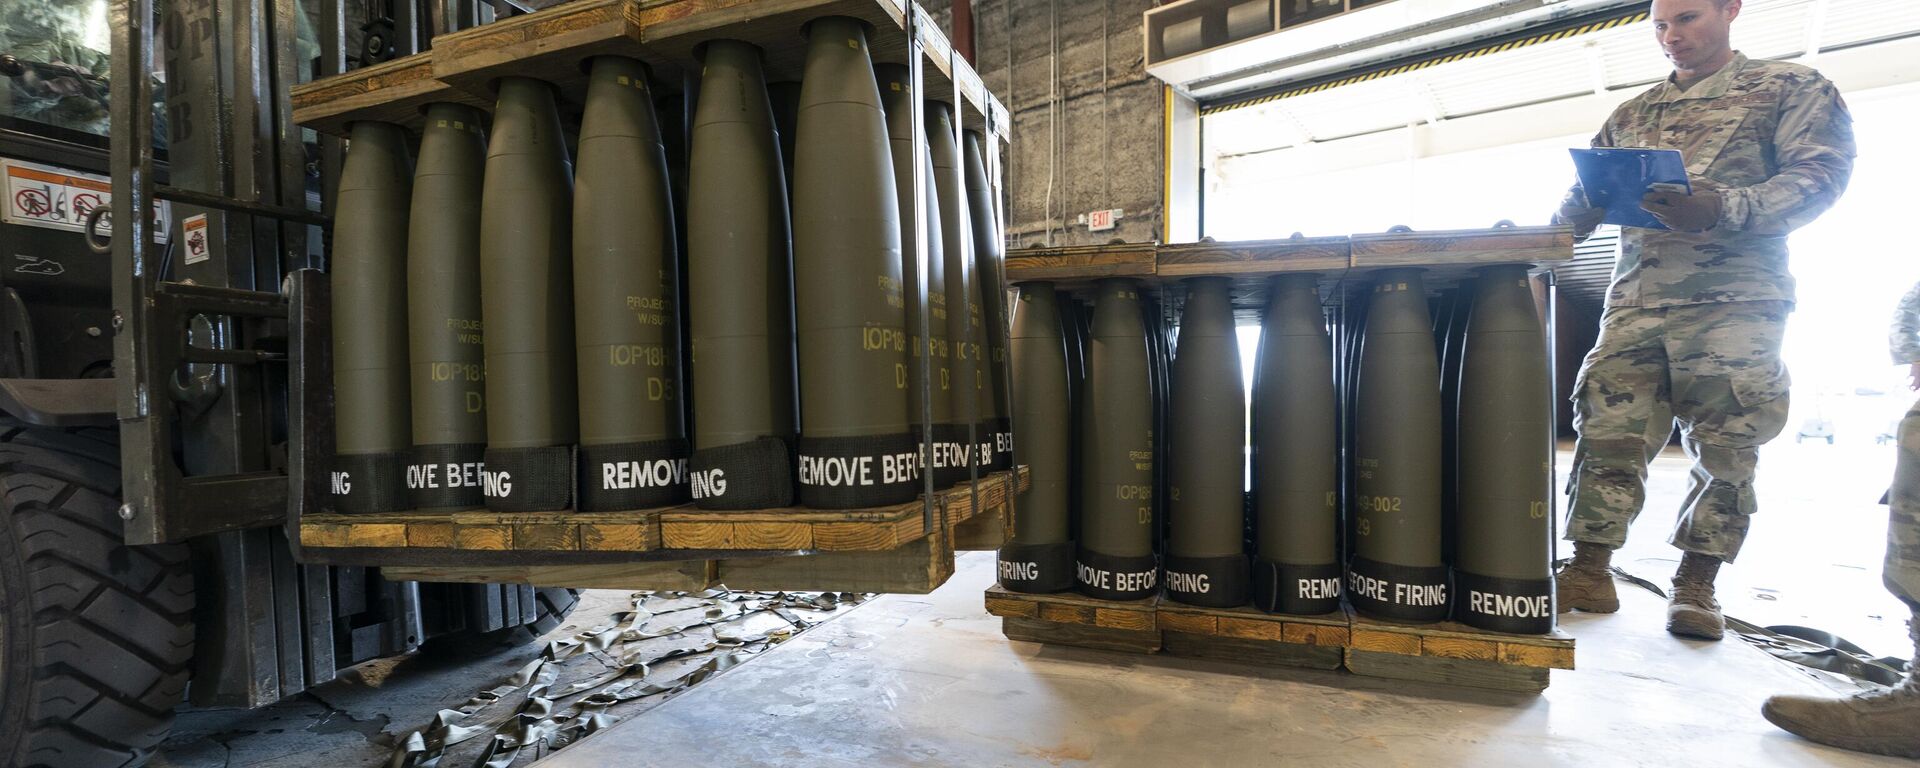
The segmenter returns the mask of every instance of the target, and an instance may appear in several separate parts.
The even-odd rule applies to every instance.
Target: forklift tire
[[[581,590],[564,588],[536,587],[534,591],[536,603],[536,617],[532,622],[488,631],[462,630],[430,639],[427,644],[437,652],[465,655],[493,652],[506,647],[520,646],[544,636],[561,625],[577,606]]]
[[[530,639],[540,637],[557,628],[562,624],[578,605],[580,590],[564,588],[553,588],[535,587],[537,608],[536,619],[532,623],[513,628],[531,634]]]
[[[112,429],[27,428],[12,420],[0,420],[0,763],[9,766],[142,766],[168,733],[190,677],[194,640],[194,582],[185,545],[125,546],[118,497],[120,483],[118,438]]]

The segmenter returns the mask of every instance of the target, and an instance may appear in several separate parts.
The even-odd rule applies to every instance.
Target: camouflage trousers
[[[1915,402],[1899,425],[1897,456],[1889,499],[1890,514],[1887,547],[1883,568],[1883,582],[1892,593],[1920,612],[1920,402]]]
[[[1598,344],[1583,362],[1574,394],[1574,426],[1579,433],[1565,538],[1617,548],[1625,543],[1629,526],[1644,506],[1647,465],[1666,444],[1676,419],[1682,428],[1683,446],[1692,461],[1689,490],[1669,540],[1676,547],[1731,562],[1737,555],[1756,507],[1753,486],[1759,447],[1781,433],[1787,419],[1789,378],[1779,354],[1790,304],[1782,301],[1756,301],[1653,308],[1612,307],[1603,314]]]

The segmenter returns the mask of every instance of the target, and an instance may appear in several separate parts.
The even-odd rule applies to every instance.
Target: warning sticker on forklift
[[[210,258],[210,248],[207,215],[203,213],[184,219],[182,223],[182,232],[185,249],[184,263],[188,265],[204,262]]]
[[[75,232],[82,232],[89,213],[94,209],[111,205],[111,183],[108,177],[72,171],[58,167],[15,160],[0,160],[0,193],[4,193],[4,206],[0,206],[0,222]],[[154,239],[163,244],[169,240],[170,206],[166,201],[157,201],[154,210]],[[111,218],[104,218],[98,226],[98,234],[111,235]]]

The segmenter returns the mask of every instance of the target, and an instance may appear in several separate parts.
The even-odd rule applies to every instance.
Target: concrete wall
[[[1142,40],[1142,13],[1155,4],[1150,0],[974,0],[977,66],[986,84],[1013,112],[1012,145],[1006,157],[1011,204],[1008,216],[1009,236],[1015,248],[1038,244],[1064,245],[1159,239],[1163,177],[1163,105],[1161,85],[1145,74]],[[1077,219],[1089,211],[1119,207],[1125,213],[1114,231],[1091,232]],[[950,0],[924,0],[945,31],[951,35]]]

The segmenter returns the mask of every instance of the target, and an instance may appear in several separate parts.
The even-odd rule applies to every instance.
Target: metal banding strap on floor
[[[1846,677],[1867,689],[1869,684],[1890,687],[1900,684],[1908,671],[1907,659],[1891,657],[1872,658],[1864,649],[1834,634],[1821,630],[1791,625],[1761,626],[1725,615],[1726,627],[1734,634],[1760,650],[1777,658],[1814,669]],[[1668,594],[1654,583],[1616,566],[1611,569],[1615,576],[1666,599]]]
[[[1440,65],[1589,34],[1643,21],[1648,18],[1648,11],[1640,10],[1608,18],[1581,23],[1553,31],[1533,34],[1515,39],[1485,44],[1471,49],[1440,53],[1408,62],[1387,64],[1373,69],[1301,86],[1282,86],[1280,90],[1267,89],[1202,105],[1200,115],[1206,116],[1359,83],[1425,69]]]

